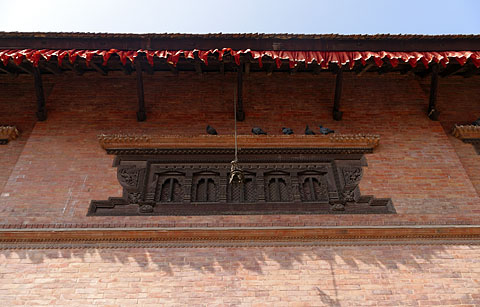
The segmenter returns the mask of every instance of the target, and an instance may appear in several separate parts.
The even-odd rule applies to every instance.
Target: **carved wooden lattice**
[[[106,148],[108,153],[116,155],[114,164],[117,168],[118,179],[124,190],[122,197],[110,198],[106,201],[92,201],[88,215],[191,215],[218,214],[296,214],[319,213],[395,213],[390,199],[376,199],[371,196],[361,196],[358,186],[363,174],[362,168],[366,163],[363,153],[371,152],[371,148],[350,148],[345,146],[338,148],[242,148],[239,154],[240,164],[245,174],[245,181],[241,184],[227,184],[233,152],[232,148],[138,148],[132,146]]]

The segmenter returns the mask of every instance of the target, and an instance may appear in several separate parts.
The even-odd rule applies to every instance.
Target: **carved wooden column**
[[[294,202],[299,202],[301,201],[300,190],[299,186],[298,173],[296,172],[292,172],[291,174],[291,178],[292,190],[293,198]]]
[[[258,171],[257,172],[256,180],[257,184],[257,198],[259,203],[263,203],[266,202],[265,187],[264,171],[260,170]]]
[[[193,189],[192,185],[193,183],[193,172],[191,171],[186,171],[186,174],[184,180],[184,203],[190,203],[191,201],[191,193]]]
[[[222,202],[226,202],[227,200],[227,184],[228,170],[225,169],[220,171],[219,188],[219,201]]]

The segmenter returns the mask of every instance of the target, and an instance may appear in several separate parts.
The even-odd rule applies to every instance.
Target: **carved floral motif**
[[[342,170],[345,183],[346,186],[356,186],[360,182],[363,173],[362,168],[358,167],[351,167],[347,168],[343,168]]]
[[[121,184],[124,185],[133,187],[137,185],[138,183],[139,175],[139,171],[141,170],[134,168],[121,168],[118,173],[118,177]]]
[[[137,192],[131,192],[133,193],[128,193],[128,202],[131,204],[138,204],[141,198],[141,193]]]

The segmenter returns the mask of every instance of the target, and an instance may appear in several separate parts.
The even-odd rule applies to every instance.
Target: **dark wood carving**
[[[0,126],[0,145],[4,145],[6,144],[10,141],[15,139],[19,136],[19,132],[15,126]]]
[[[226,214],[296,214],[357,213],[396,213],[390,199],[377,199],[372,196],[361,196],[358,186],[361,180],[366,162],[364,154],[371,152],[378,142],[378,137],[368,136],[313,136],[307,139],[303,136],[245,137],[239,139],[239,159],[246,178],[242,184],[228,184],[230,162],[234,153],[229,143],[222,142],[227,136],[201,137],[202,145],[195,139],[179,141],[174,145],[168,142],[174,139],[163,138],[161,142],[142,137],[102,136],[101,143],[107,153],[116,155],[114,162],[119,182],[123,188],[123,196],[110,198],[104,201],[92,201],[88,212],[89,216],[116,215],[203,215]],[[285,147],[259,147],[268,143],[273,144],[281,143]],[[187,144],[199,146],[190,149]],[[323,146],[314,147],[315,141]],[[218,147],[205,147],[210,143]]]

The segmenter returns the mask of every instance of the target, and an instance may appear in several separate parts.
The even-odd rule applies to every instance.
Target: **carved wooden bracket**
[[[480,155],[480,126],[472,125],[455,125],[452,132],[453,135],[461,140],[465,143],[468,143],[473,145],[478,155],[479,153]]]
[[[390,199],[376,199],[372,196],[361,196],[358,186],[363,174],[362,167],[367,165],[363,154],[372,152],[379,142],[379,137],[374,135],[293,136],[242,136],[238,138],[240,163],[245,175],[244,183],[236,185],[228,184],[230,163],[234,156],[233,136],[205,136],[189,137],[173,136],[151,137],[146,136],[100,135],[99,139],[102,147],[110,154],[116,155],[114,165],[117,169],[117,178],[123,189],[123,196],[102,201],[92,201],[87,215],[201,215],[224,214],[294,214],[329,213],[395,213]]]
[[[2,145],[6,144],[10,141],[15,139],[19,136],[19,132],[15,126],[0,126],[0,145]]]

